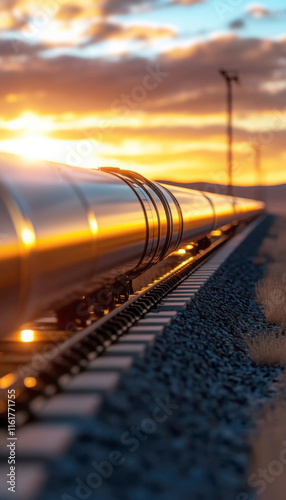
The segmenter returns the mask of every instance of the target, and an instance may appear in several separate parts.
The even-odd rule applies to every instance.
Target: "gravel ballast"
[[[264,317],[254,299],[255,284],[263,276],[264,268],[251,262],[274,219],[269,215],[247,238],[201,289],[186,310],[179,312],[176,321],[166,329],[162,337],[157,338],[154,346],[148,349],[145,358],[136,360],[130,371],[123,375],[117,391],[107,397],[100,411],[92,420],[76,422],[78,437],[66,456],[48,465],[51,475],[45,490],[40,496],[41,500],[64,500],[92,498],[98,500],[245,500],[254,498],[246,483],[250,457],[249,436],[255,427],[257,413],[273,394],[272,385],[282,368],[256,366],[250,359],[242,334],[254,334],[267,326]]]

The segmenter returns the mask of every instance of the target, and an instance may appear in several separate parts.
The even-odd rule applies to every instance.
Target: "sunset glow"
[[[27,343],[33,342],[34,338],[34,331],[32,330],[23,330],[22,332],[21,330],[20,337],[22,342]]]
[[[2,82],[0,122],[0,150],[21,155],[26,158],[50,160],[90,168],[108,165],[136,170],[153,179],[226,184],[226,110],[225,89],[218,73],[220,66],[232,67],[234,59],[243,84],[234,91],[234,146],[235,160],[234,183],[242,185],[256,184],[251,147],[259,142],[263,149],[263,183],[272,184],[286,182],[284,139],[286,129],[285,32],[286,11],[282,0],[265,0],[263,7],[254,9],[247,0],[221,14],[216,7],[216,2],[200,2],[184,0],[144,2],[103,0],[95,6],[93,2],[63,1],[45,5],[23,0],[17,0],[12,7],[3,7],[0,18],[3,35],[0,41],[2,58]]]

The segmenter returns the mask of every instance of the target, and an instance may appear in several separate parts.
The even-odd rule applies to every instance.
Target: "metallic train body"
[[[257,201],[199,192],[187,189],[156,184],[132,172],[113,169],[91,170],[43,162],[28,161],[9,155],[0,155],[0,304],[1,326],[0,337],[4,335],[47,310],[61,307],[125,275],[137,275],[168,255],[181,245],[204,237],[213,230],[230,223],[250,219],[264,210],[264,204]]]

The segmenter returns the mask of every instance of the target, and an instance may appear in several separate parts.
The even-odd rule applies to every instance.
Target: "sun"
[[[4,152],[10,153],[22,156],[29,159],[40,159],[54,161],[60,161],[61,156],[63,147],[60,141],[50,139],[39,134],[35,135],[30,135],[27,137],[21,137],[17,139],[1,141],[0,144],[0,150]]]
[[[0,147],[1,147],[2,151],[13,153],[27,158],[41,159],[45,156],[45,152],[49,150],[49,140],[43,137],[36,136],[34,137],[30,137],[17,139],[10,141],[3,141]]]
[[[81,149],[81,145],[82,141],[86,142],[85,132],[82,132],[83,139],[63,139],[59,137],[62,130],[67,131],[66,123],[62,123],[52,115],[42,116],[30,111],[25,111],[18,117],[2,124],[3,128],[10,132],[12,138],[1,140],[0,134],[0,151],[17,155],[29,160],[41,160],[67,164],[71,166],[79,166],[87,168],[94,168],[96,160],[97,164],[102,160],[97,151],[96,158],[94,153],[95,149],[93,142],[90,142],[89,147],[90,151],[86,154]],[[0,119],[0,130],[1,128],[1,117]]]
[[[54,130],[54,124],[52,119],[48,117],[41,117],[36,114],[29,111],[25,111],[20,116],[6,124],[7,129],[14,133],[15,137],[16,138],[0,141],[0,151],[19,155],[29,159],[38,159],[58,161],[61,156],[63,147],[60,141],[49,138],[48,134]]]

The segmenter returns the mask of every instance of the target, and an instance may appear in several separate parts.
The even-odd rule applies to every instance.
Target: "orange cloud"
[[[272,41],[223,37],[199,43],[178,51],[174,49],[156,58],[151,64],[148,59],[140,57],[129,57],[113,60],[98,58],[94,59],[65,55],[44,59],[38,54],[45,46],[24,44],[18,48],[27,56],[29,61],[18,59],[15,69],[3,57],[0,101],[2,113],[10,115],[19,113],[23,108],[23,103],[6,103],[6,95],[12,94],[25,96],[25,107],[40,113],[62,113],[70,111],[78,113],[106,111],[119,113],[127,109],[128,115],[140,110],[147,113],[208,114],[222,112],[225,108],[225,90],[217,69],[222,65],[231,67],[234,59],[238,68],[242,68],[241,75],[244,87],[235,89],[235,108],[242,112],[263,111],[284,108],[286,100],[286,89],[274,83],[282,79],[286,40]],[[12,49],[3,39],[0,43],[0,51],[11,56]],[[149,78],[149,86],[153,82],[153,89],[147,90],[141,87],[151,71],[154,76]],[[160,78],[160,73],[168,74],[167,78]],[[157,73],[158,82],[154,79]]]
[[[142,25],[138,24],[132,25],[124,25],[119,23],[104,21],[99,21],[91,25],[87,31],[82,35],[88,39],[84,42],[85,46],[93,43],[110,39],[123,39],[131,41],[133,40],[146,41],[150,41],[162,38],[171,38],[175,37],[176,33],[174,28],[162,26]]]
[[[63,21],[69,21],[79,17],[80,15],[84,13],[85,8],[81,5],[73,4],[66,4],[68,5],[64,5],[57,11],[56,16],[56,18]]]

